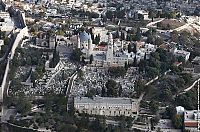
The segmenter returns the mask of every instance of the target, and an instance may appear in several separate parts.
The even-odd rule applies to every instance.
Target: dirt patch
[[[174,29],[184,25],[185,23],[186,22],[176,20],[174,19],[166,19],[161,22],[157,23],[157,26],[159,29],[166,30]]]

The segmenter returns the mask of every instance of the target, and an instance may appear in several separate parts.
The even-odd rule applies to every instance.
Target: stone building
[[[85,97],[75,97],[74,100],[74,107],[77,112],[81,113],[85,113],[93,115],[97,115],[114,116],[122,116],[120,115],[128,116],[132,116],[137,113],[138,107],[138,100],[129,98],[122,98],[104,97],[95,97],[91,98]]]
[[[56,40],[56,36],[54,35],[50,35],[47,33],[40,33],[35,40],[35,45],[41,47],[45,48],[54,49],[55,48]]]

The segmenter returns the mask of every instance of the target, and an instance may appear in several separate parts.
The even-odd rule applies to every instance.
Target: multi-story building
[[[199,114],[197,110],[185,110],[184,107],[178,106],[177,108],[176,106],[176,111],[178,115],[182,115],[184,120],[183,123],[184,129],[189,131],[192,132],[197,132],[198,121],[200,118]]]
[[[183,50],[177,50],[177,48],[175,48],[173,52],[174,55],[178,57],[180,56],[184,58],[185,62],[189,60],[190,54],[190,52]]]
[[[104,97],[95,97],[91,98],[85,97],[75,97],[74,100],[74,106],[76,111],[80,113],[85,113],[93,115],[97,115],[114,116],[122,116],[120,115],[128,116],[132,116],[137,113],[138,107],[138,100],[129,98],[122,98]]]
[[[41,47],[45,48],[54,49],[55,48],[56,38],[54,35],[50,35],[46,33],[40,33],[36,39],[35,37],[35,45]]]

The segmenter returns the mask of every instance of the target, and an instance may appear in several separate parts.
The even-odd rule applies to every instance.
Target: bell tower
[[[113,38],[111,33],[109,33],[108,38],[107,52],[106,56],[106,60],[108,64],[108,65],[112,65],[113,61]]]

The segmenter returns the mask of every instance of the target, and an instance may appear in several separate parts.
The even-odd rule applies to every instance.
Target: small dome
[[[81,32],[79,36],[80,36],[80,42],[84,42],[89,40],[90,39],[91,41],[91,35],[90,34],[85,32],[84,30],[83,32]]]

